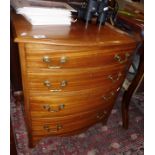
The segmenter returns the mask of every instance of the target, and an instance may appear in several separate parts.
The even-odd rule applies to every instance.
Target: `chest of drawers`
[[[78,133],[83,131],[92,125],[99,122],[105,123],[106,122],[111,111],[130,64],[136,45],[135,41],[131,37],[107,24],[99,30],[95,24],[90,24],[86,30],[84,26],[84,23],[79,21],[73,24],[69,27],[61,26],[37,26],[33,27],[22,17],[12,13],[12,23],[15,35],[15,42],[18,43],[20,59],[24,97],[24,106],[25,118],[27,126],[30,146],[34,146],[41,138],[49,136],[66,136]]]

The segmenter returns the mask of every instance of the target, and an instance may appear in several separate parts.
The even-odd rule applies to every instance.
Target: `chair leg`
[[[127,91],[125,91],[122,102],[122,115],[123,127],[126,129],[128,129],[129,119],[128,113],[129,109],[129,104],[132,96],[142,79],[144,74],[144,54],[142,51],[140,58],[140,62],[137,73],[134,78],[132,82]]]
[[[122,109],[122,114],[123,128],[128,129],[129,120],[129,116],[128,112],[129,108],[129,104],[132,94],[127,91],[125,91],[123,98],[122,104],[122,108],[121,111]]]

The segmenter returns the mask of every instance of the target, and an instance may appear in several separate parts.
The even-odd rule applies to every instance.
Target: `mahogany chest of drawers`
[[[66,136],[78,133],[83,131],[92,125],[99,122],[105,123],[112,109],[121,86],[124,80],[132,58],[137,43],[129,36],[125,33],[107,24],[99,30],[97,24],[89,24],[87,29],[85,29],[84,23],[79,21],[69,26],[32,26],[21,16],[12,13],[12,23],[14,30],[15,42],[18,43],[22,76],[22,80],[24,96],[24,109],[29,138],[29,142],[31,147],[35,145],[41,138],[49,136]]]

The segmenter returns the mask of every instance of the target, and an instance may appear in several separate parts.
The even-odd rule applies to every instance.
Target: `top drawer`
[[[129,49],[123,50],[117,48],[111,49],[101,49],[97,48],[91,49],[79,49],[75,48],[66,50],[65,47],[62,50],[62,46],[59,50],[57,46],[56,50],[55,48],[51,49],[38,49],[36,50],[27,48],[26,53],[27,63],[27,67],[30,69],[46,69],[46,68],[50,69],[69,68],[75,68],[92,67],[108,65],[121,64],[119,65],[126,64],[130,59],[132,54],[132,50]]]

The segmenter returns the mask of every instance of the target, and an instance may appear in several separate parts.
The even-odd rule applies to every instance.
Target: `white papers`
[[[74,11],[68,4],[59,2],[40,1],[28,0],[30,1],[20,0],[11,0],[11,4],[15,9],[17,14],[21,14],[22,15],[33,25],[70,25],[72,20],[71,15],[71,11]]]
[[[72,18],[71,17],[71,12],[67,10],[56,8],[49,9],[39,8],[28,7],[25,7],[17,9],[17,13],[22,15],[33,25],[70,25],[71,23]]]

